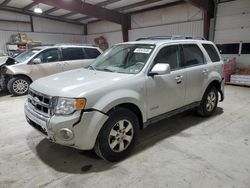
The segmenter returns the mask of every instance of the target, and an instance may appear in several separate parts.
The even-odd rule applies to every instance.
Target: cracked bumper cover
[[[222,102],[224,99],[224,90],[225,82],[224,77],[221,82],[221,86],[219,91],[220,95],[220,101],[218,102]]]
[[[45,136],[45,137],[53,142],[83,150],[88,150],[93,149],[96,139],[101,128],[105,122],[108,118],[108,116],[98,111],[90,111],[81,113],[80,111],[76,112],[69,116],[57,116],[55,115],[49,118],[43,117],[39,114],[30,108],[27,102],[25,104],[25,113],[28,123],[37,130]],[[73,138],[70,140],[63,140],[59,133],[61,129],[66,129],[64,128],[71,130],[73,134]],[[40,130],[41,126],[44,132]],[[34,125],[39,126],[39,127],[35,127]]]

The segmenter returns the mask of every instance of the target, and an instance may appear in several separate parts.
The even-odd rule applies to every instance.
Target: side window
[[[202,44],[209,56],[212,62],[216,62],[220,61],[220,57],[219,57],[218,53],[213,45],[209,44]]]
[[[97,58],[101,53],[96,49],[94,48],[84,48],[85,51],[88,57],[88,58],[93,59]]]
[[[71,60],[76,60],[85,59],[85,56],[83,51],[82,48],[62,48],[62,52],[63,58],[64,61]]]
[[[162,48],[157,55],[154,61],[154,64],[161,63],[166,63],[170,65],[171,70],[177,69],[181,67],[181,62],[179,46],[177,45],[173,45],[171,46],[167,46]]]
[[[202,52],[199,47],[195,44],[183,44],[183,49],[185,61],[186,66],[192,66],[202,64],[204,64],[205,60],[204,62],[204,57]]]
[[[60,61],[60,54],[58,49],[50,49],[42,51],[39,55],[34,58],[40,58],[42,63],[44,63],[55,62]]]

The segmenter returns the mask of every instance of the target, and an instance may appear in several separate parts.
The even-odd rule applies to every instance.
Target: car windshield
[[[18,55],[14,58],[17,63],[21,63],[27,60],[40,51],[42,50],[38,48],[36,49],[31,49],[22,53]]]
[[[113,72],[131,74],[136,74],[140,72],[143,68],[154,49],[156,45],[138,44],[120,44],[122,45],[117,45],[112,47],[97,58],[94,62],[89,68],[99,71]]]

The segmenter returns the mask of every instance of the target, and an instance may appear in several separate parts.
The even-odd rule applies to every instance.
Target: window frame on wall
[[[232,54],[238,54],[236,55],[240,54],[240,50],[241,44],[238,42],[234,42],[232,43],[228,43],[216,44],[217,47],[220,53],[221,54],[225,55]],[[232,50],[232,46],[234,46],[235,49]]]
[[[250,55],[250,42],[242,42],[241,45],[241,54],[244,55]],[[249,49],[245,49],[246,47],[247,44],[249,46],[247,48]]]

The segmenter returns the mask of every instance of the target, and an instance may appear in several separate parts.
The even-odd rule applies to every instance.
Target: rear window
[[[212,62],[216,62],[220,61],[220,57],[219,57],[218,53],[213,45],[209,44],[202,44],[209,56]]]
[[[94,48],[84,48],[85,51],[88,57],[88,58],[93,59],[97,58],[101,53],[96,49]]]
[[[82,48],[63,48],[62,50],[63,60],[76,60],[85,59],[85,56],[83,51]]]
[[[237,54],[239,53],[239,49],[240,45],[239,43],[232,43],[228,44],[217,44],[217,48],[218,48],[221,54]]]

